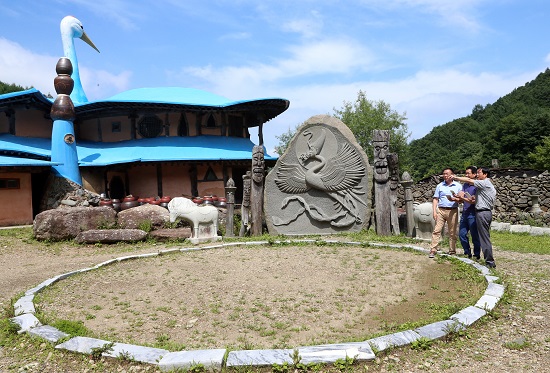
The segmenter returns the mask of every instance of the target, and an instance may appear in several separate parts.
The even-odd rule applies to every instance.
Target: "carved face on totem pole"
[[[386,183],[390,177],[387,157],[389,149],[389,131],[379,130],[374,130],[373,133],[374,163],[374,178],[376,182],[381,183]]]
[[[264,172],[265,166],[263,146],[259,145],[253,147],[252,158],[252,180],[257,184],[261,184],[264,179]]]
[[[390,190],[394,191],[398,188],[399,182],[398,171],[398,155],[395,153],[391,153],[387,155],[388,167],[389,167],[390,179]]]

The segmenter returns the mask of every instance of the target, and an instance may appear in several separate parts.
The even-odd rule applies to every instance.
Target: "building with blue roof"
[[[77,159],[83,187],[89,191],[120,199],[129,194],[142,197],[224,195],[224,185],[230,177],[234,180],[238,190],[242,191],[242,177],[251,166],[253,143],[250,138],[249,128],[258,127],[258,143],[263,144],[262,127],[289,107],[289,100],[278,98],[267,98],[235,101],[198,89],[174,87],[132,89],[103,100],[89,101],[85,97],[74,102],[75,116],[74,125]],[[50,116],[53,100],[34,89],[0,95],[0,130],[0,204],[13,208],[3,208],[0,214],[0,226],[32,223],[34,217],[44,207],[41,203],[53,167],[59,166],[59,162],[52,162],[52,144],[64,140],[52,138],[53,122]],[[276,159],[266,154],[266,164],[274,164]],[[237,203],[242,195],[237,191]]]

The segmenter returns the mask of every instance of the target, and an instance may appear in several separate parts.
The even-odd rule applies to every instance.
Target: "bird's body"
[[[72,16],[65,16],[61,22],[60,27],[64,53],[64,56],[70,59],[73,68],[73,72],[71,76],[74,82],[74,87],[70,96],[74,104],[80,104],[89,102],[83,89],[80,78],[79,67],[74,42],[74,38],[79,38],[81,39],[99,52],[99,51],[84,31],[82,24],[78,19]]]
[[[303,135],[310,137],[307,143],[309,150],[299,156],[299,164],[289,164],[281,161],[275,182],[281,192],[292,194],[301,194],[313,189],[324,192],[337,203],[337,211],[345,210],[353,216],[356,220],[360,221],[356,211],[357,202],[366,205],[359,196],[362,192],[358,186],[365,175],[365,171],[360,154],[349,143],[344,143],[338,150],[336,155],[328,159],[320,154],[325,140],[325,134],[323,130],[318,138],[311,143],[311,132],[305,131]]]

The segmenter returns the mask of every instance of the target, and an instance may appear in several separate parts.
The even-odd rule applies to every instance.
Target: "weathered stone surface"
[[[214,370],[221,370],[222,365],[226,350],[224,349],[213,349],[211,350],[196,350],[173,352],[166,355],[159,361],[159,367],[161,371],[169,371],[179,369],[184,370],[201,363],[207,371]]]
[[[379,352],[389,348],[401,346],[409,344],[418,339],[422,337],[419,334],[411,330],[407,330],[405,331],[391,334],[374,338],[366,341],[370,346],[376,348]]]
[[[230,351],[227,358],[226,365],[228,367],[251,366],[272,366],[273,364],[277,364],[281,365],[285,363],[293,363],[292,357],[293,351],[292,349],[274,349],[272,350],[252,350]]]
[[[431,240],[433,231],[435,227],[435,222],[433,218],[433,208],[432,203],[426,203],[419,204],[414,204],[414,220],[415,224],[414,231],[415,237],[426,240]]]
[[[352,342],[347,343],[302,347],[298,349],[300,357],[302,357],[301,362],[305,364],[316,363],[334,363],[336,360],[349,358],[353,358],[358,361],[371,360],[375,360],[375,355],[370,345],[366,342]]]
[[[105,243],[128,242],[143,241],[147,236],[147,232],[139,229],[102,229],[98,230],[90,230],[83,232],[79,233],[75,240],[79,243]]]
[[[456,313],[449,318],[455,320],[459,322],[464,325],[469,326],[478,320],[486,314],[486,311],[476,307],[470,306]]]
[[[64,333],[53,327],[48,325],[42,325],[28,330],[29,335],[41,338],[53,343],[55,343],[61,339],[62,339],[70,335]]]
[[[101,207],[62,207],[51,210],[47,210],[37,215],[34,220],[33,229],[36,239],[41,240],[60,240],[73,239],[81,232],[107,225],[114,225],[116,221],[116,213],[112,208],[103,206]]]
[[[117,218],[118,225],[123,228],[132,229],[139,228],[141,223],[142,224],[150,222],[153,229],[163,228],[169,219],[169,213],[167,209],[158,205],[144,204],[144,205],[131,208],[119,212]]]
[[[163,241],[179,239],[183,239],[190,238],[192,233],[191,232],[191,228],[187,227],[182,228],[168,229],[162,229],[151,231],[149,234],[149,236],[159,241]]]
[[[105,356],[117,358],[123,357],[128,358],[134,361],[153,364],[158,364],[162,357],[168,354],[170,352],[167,350],[130,344],[120,343],[115,343],[112,348],[112,352],[108,352],[103,355]]]
[[[15,324],[19,325],[20,329],[18,332],[20,334],[28,331],[29,329],[40,326],[42,325],[38,319],[36,318],[34,314],[24,314],[11,318],[10,321]]]
[[[449,331],[455,328],[464,329],[464,326],[458,322],[454,320],[445,320],[423,326],[418,328],[413,331],[417,332],[421,336],[430,339],[438,339],[443,337],[448,334]]]
[[[531,229],[531,226],[529,225],[517,225],[515,224],[510,226],[510,232],[513,233],[529,233]]]
[[[359,231],[368,226],[370,217],[370,193],[372,189],[372,178],[367,156],[358,144],[349,128],[338,119],[325,115],[318,115],[309,119],[300,127],[283,155],[266,178],[264,205],[265,217],[268,229],[271,234],[301,235],[306,234],[330,234],[344,231],[348,232]]]
[[[14,313],[16,316],[29,313],[33,314],[35,313],[35,309],[33,301],[34,297],[34,295],[25,295],[17,300],[17,301],[14,305]]]
[[[89,354],[92,352],[92,348],[97,348],[105,346],[107,344],[112,343],[109,341],[86,337],[81,337],[77,336],[79,337],[74,337],[69,340],[65,342],[55,346],[56,349],[62,349],[85,354]]]

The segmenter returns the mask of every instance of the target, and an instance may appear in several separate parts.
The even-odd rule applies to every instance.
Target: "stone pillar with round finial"
[[[57,95],[51,109],[50,115],[53,121],[53,126],[51,142],[51,160],[54,164],[52,167],[54,174],[59,177],[66,178],[82,187],[82,179],[79,169],[75,135],[73,122],[76,116],[74,106],[70,96],[74,86],[74,82],[71,76],[73,69],[71,62],[67,57],[61,57],[56,66],[56,71],[58,75],[54,80],[54,85]]]
[[[415,227],[414,218],[414,204],[412,190],[413,180],[408,172],[405,171],[402,176],[400,182],[404,189],[404,195],[406,216],[407,232],[407,237],[414,237],[414,225]]]
[[[229,178],[226,184],[225,189],[226,196],[227,200],[227,204],[226,227],[226,237],[234,237],[234,213],[235,195],[236,187],[233,179]]]

